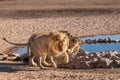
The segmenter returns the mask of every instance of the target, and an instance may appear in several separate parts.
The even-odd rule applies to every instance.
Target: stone
[[[0,61],[5,60],[7,60],[8,56],[7,54],[1,53],[0,54]]]
[[[118,55],[119,57],[118,52],[117,52],[113,50],[109,50],[111,51],[107,51],[100,53],[97,52],[93,53],[86,53],[88,52],[81,53],[79,52],[77,53],[69,55],[72,56],[74,55],[74,57],[70,57],[70,60],[68,64],[64,64],[61,60],[61,59],[56,58],[58,59],[57,63],[59,63],[60,60],[60,64],[57,64],[61,67],[68,68],[82,69],[97,68],[114,68],[119,67],[120,63],[119,65],[119,60],[120,62]],[[64,59],[63,57],[62,59]]]
[[[76,56],[87,56],[89,53],[90,52],[78,52]]]
[[[101,57],[100,53],[96,52],[94,53],[93,54],[92,59],[95,58],[97,58],[99,60]]]
[[[93,58],[93,60],[91,60],[91,63],[98,63],[98,59],[97,58]]]
[[[112,39],[110,38],[108,38],[108,42],[111,43]]]
[[[120,60],[120,58],[117,56],[113,56],[112,55],[111,60]]]
[[[101,59],[96,66],[98,68],[111,68],[112,66],[111,67],[112,60],[111,60],[107,58],[101,58]]]
[[[107,43],[108,41],[108,39],[106,38],[102,40],[104,41],[102,42]]]
[[[90,57],[90,58],[94,56],[91,52],[90,54],[89,52],[88,57]]]
[[[119,41],[117,40],[113,40],[110,42],[116,43]]]
[[[92,58],[92,60],[90,60],[89,64],[91,67],[92,68],[96,68],[97,63],[98,65],[99,59],[95,58]]]
[[[113,57],[117,56],[115,55],[119,53],[118,52],[114,50],[108,50],[110,51],[106,51],[103,56],[102,54],[103,59],[104,58],[112,59],[112,57]]]
[[[118,67],[116,68],[120,68],[120,60],[114,60],[114,64]]]
[[[75,69],[90,69],[91,67],[88,63],[87,61],[82,61],[84,62],[80,61],[79,62],[78,61],[76,65],[75,63]]]
[[[92,43],[96,43],[97,40],[95,38],[93,41],[92,39]]]
[[[85,43],[91,44],[92,42],[92,40],[91,39],[87,39],[86,41],[85,39]]]
[[[78,59],[81,61],[89,61],[90,60],[88,56],[79,56],[75,58]]]
[[[73,68],[78,69],[83,69],[98,68],[115,68],[120,66],[120,62],[118,61],[120,61],[118,55],[119,57],[118,52],[114,51],[115,50],[111,50],[109,51],[105,51],[101,53],[96,52],[92,53],[82,52],[74,53],[69,55],[70,57],[69,63],[67,64],[66,65],[63,61],[64,57],[63,56],[55,59],[58,66],[59,67],[66,68],[70,68],[75,69]],[[62,62],[61,60],[62,58]]]
[[[92,67],[89,64],[86,60],[84,60],[86,58],[82,56],[79,56],[79,57],[73,59],[72,61],[69,62],[67,65],[68,68],[75,68],[75,69],[88,69]],[[81,60],[82,58],[83,60]],[[84,58],[84,59],[83,59]]]
[[[58,66],[58,67],[65,68],[67,67],[67,65],[64,61],[64,56],[59,56],[61,57],[55,57],[54,60]],[[47,62],[50,63],[50,59],[48,58],[47,57]]]
[[[75,58],[67,64],[68,68],[73,68],[71,69],[75,68],[75,66],[79,64],[80,60]]]
[[[120,53],[118,54],[115,55],[120,58]]]
[[[100,57],[100,54],[96,52],[92,54],[94,55],[93,56],[97,58],[98,57]]]
[[[98,43],[103,43],[103,40],[102,39],[98,39],[97,42]]]

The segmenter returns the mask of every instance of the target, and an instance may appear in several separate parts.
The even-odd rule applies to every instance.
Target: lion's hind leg
[[[52,65],[46,62],[46,55],[42,57],[42,64],[48,67],[50,67]]]
[[[34,61],[35,56],[32,54],[32,51],[31,54],[29,56],[29,65],[32,66],[37,66],[37,65]]]

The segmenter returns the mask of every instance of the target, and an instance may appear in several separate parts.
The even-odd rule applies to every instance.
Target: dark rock
[[[108,42],[111,43],[112,39],[110,38],[108,38]]]
[[[120,58],[117,56],[113,56],[112,55],[111,60],[120,60]]]
[[[79,65],[80,60],[78,59],[74,59],[67,64],[68,68],[75,68],[76,65]]]
[[[90,53],[87,52],[78,52],[76,56],[86,56]]]
[[[92,42],[92,40],[91,39],[87,39],[86,41],[85,39],[85,43],[91,44]]]
[[[91,61],[91,63],[98,63],[98,59],[97,58],[93,58]]]
[[[81,61],[89,61],[90,60],[88,56],[80,56],[78,57],[75,58],[78,59]]]
[[[104,58],[106,58],[111,59],[116,57],[116,54],[118,54],[118,52],[114,50],[110,50],[110,51],[103,52],[105,53],[101,56]]]
[[[114,65],[110,65],[112,64],[112,60],[111,60],[107,58],[101,58],[101,59],[96,66],[98,68],[110,68]]]
[[[114,64],[118,67],[116,68],[120,68],[120,60],[114,60]]]
[[[108,41],[107,37],[106,39],[103,40],[104,43],[107,43]]]
[[[103,43],[103,40],[102,39],[98,39],[97,42],[98,43]]]
[[[117,52],[114,50],[109,50],[111,51],[107,51],[100,53],[94,52],[96,53],[89,53],[85,52],[81,53],[79,52],[74,54],[70,54],[75,56],[74,57],[70,57],[70,62],[67,64],[63,64],[63,63],[60,58],[60,63],[62,64],[57,64],[61,66],[61,67],[68,68],[72,68],[81,69],[96,68],[115,68],[120,66],[120,60],[118,56],[119,56],[118,52]],[[64,59],[63,57],[62,59]],[[57,62],[59,62],[58,60]]]
[[[120,40],[117,41],[120,42]]]
[[[100,55],[100,53],[95,52],[94,54],[93,52],[93,57],[96,58],[102,57]]]
[[[94,56],[91,52],[90,54],[89,52],[88,57],[93,57]]]
[[[97,42],[96,38],[95,40],[92,40],[92,43],[96,43]]]
[[[116,43],[119,41],[117,40],[113,40],[110,42]]]
[[[115,55],[120,58],[120,53],[118,54]]]
[[[0,53],[0,60],[7,60],[8,56],[7,54]]]
[[[92,67],[87,63],[89,62],[83,61],[84,62],[79,61],[76,65],[75,63],[75,68],[78,69],[90,69]]]
[[[112,56],[108,53],[107,53],[102,57],[105,58],[111,59]]]

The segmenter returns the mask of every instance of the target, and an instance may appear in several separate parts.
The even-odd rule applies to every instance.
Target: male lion
[[[61,32],[67,34],[67,36],[69,40],[68,50],[65,52],[65,63],[68,63],[69,62],[69,57],[67,53],[73,53],[73,52],[78,52],[80,50],[80,46],[84,42],[78,38],[76,37],[74,37],[68,33],[67,31],[59,31],[61,33]],[[36,39],[45,34],[45,33],[44,34],[41,34],[41,33],[36,33],[32,35],[31,39],[30,39],[31,41],[30,42],[33,43],[31,42],[33,40],[34,41],[34,39]],[[34,63],[34,60],[33,60],[35,56],[34,55],[31,55],[29,59],[31,59],[29,61],[30,62],[30,65],[35,66],[36,65],[36,63]],[[42,60],[42,62],[44,63],[44,65],[46,65],[46,66],[50,66],[50,64],[47,63],[47,62],[45,62],[45,59]],[[31,50],[31,53],[33,50]],[[34,54],[34,51],[33,54]],[[68,52],[66,53],[66,52]],[[46,57],[45,57],[46,58]]]
[[[84,43],[83,42],[77,38],[70,35],[68,32],[64,31],[58,31],[60,32],[44,33],[36,33],[31,36],[27,44],[22,44],[23,45],[28,45],[28,50],[30,47],[31,53],[29,57],[29,64],[33,66],[37,65],[36,64],[33,59],[35,58],[33,57],[36,57],[38,64],[39,67],[42,68],[46,68],[41,64],[47,65],[45,66],[50,66],[50,64],[49,64],[45,61],[47,56],[50,57],[50,61],[51,61],[53,67],[56,68],[57,68],[57,67],[53,59],[53,57],[57,57],[63,54],[64,54],[65,58],[65,62],[68,63],[69,59],[69,57],[67,53],[67,50],[72,53],[73,52],[78,52],[79,50],[80,44]],[[4,40],[11,44],[18,45],[22,45],[20,44],[22,43],[18,44],[7,41],[4,37]]]
[[[74,53],[79,51],[80,49],[81,51],[80,45],[84,43],[82,39],[81,41],[78,37],[73,36],[69,33],[66,31],[59,31],[65,33],[66,33],[69,39],[69,43],[68,50],[69,53]]]
[[[28,43],[24,44],[21,45],[28,45],[28,47],[29,47],[31,51],[31,55],[29,61],[31,65],[34,65],[33,58],[36,57],[37,61],[37,65],[41,68],[45,68],[43,65],[43,64],[47,66],[50,66],[50,64],[48,64],[45,60],[48,55],[50,57],[50,61],[54,69],[55,68],[56,70],[57,66],[54,61],[53,59],[54,57],[58,57],[63,54],[64,56],[65,54],[65,62],[67,63],[69,60],[68,54],[66,52],[68,48],[69,44],[69,40],[67,35],[65,33],[59,32],[51,32],[49,33],[42,34],[40,35],[39,33],[39,37],[37,34],[33,34],[29,40]],[[7,41],[4,37],[3,39],[11,44],[20,45],[22,44],[18,44]]]

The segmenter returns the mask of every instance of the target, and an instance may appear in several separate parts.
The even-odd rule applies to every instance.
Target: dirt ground
[[[72,79],[79,80],[120,80],[120,69],[59,69],[55,70],[51,69],[47,70],[42,70],[38,68],[40,67],[31,67],[27,65],[20,62],[15,62],[11,61],[13,62],[5,61],[0,61],[0,79],[3,80],[74,80]]]
[[[35,32],[43,32],[55,30],[66,30],[73,34],[74,35],[79,37],[95,35],[106,34],[116,34],[120,33],[120,1],[118,0],[59,0],[61,1],[55,0],[42,0],[44,1],[38,0],[0,0],[0,49],[0,53],[2,53],[8,48],[13,46],[3,41],[2,38],[4,37],[11,41],[16,42],[27,42],[27,41],[31,34]],[[0,80],[71,80],[75,79],[76,80],[120,80],[120,69],[89,69],[85,70],[77,69],[72,70],[70,69],[63,69],[51,70],[53,69],[47,70],[41,70],[37,67],[31,67],[21,62],[5,61],[0,61]]]

